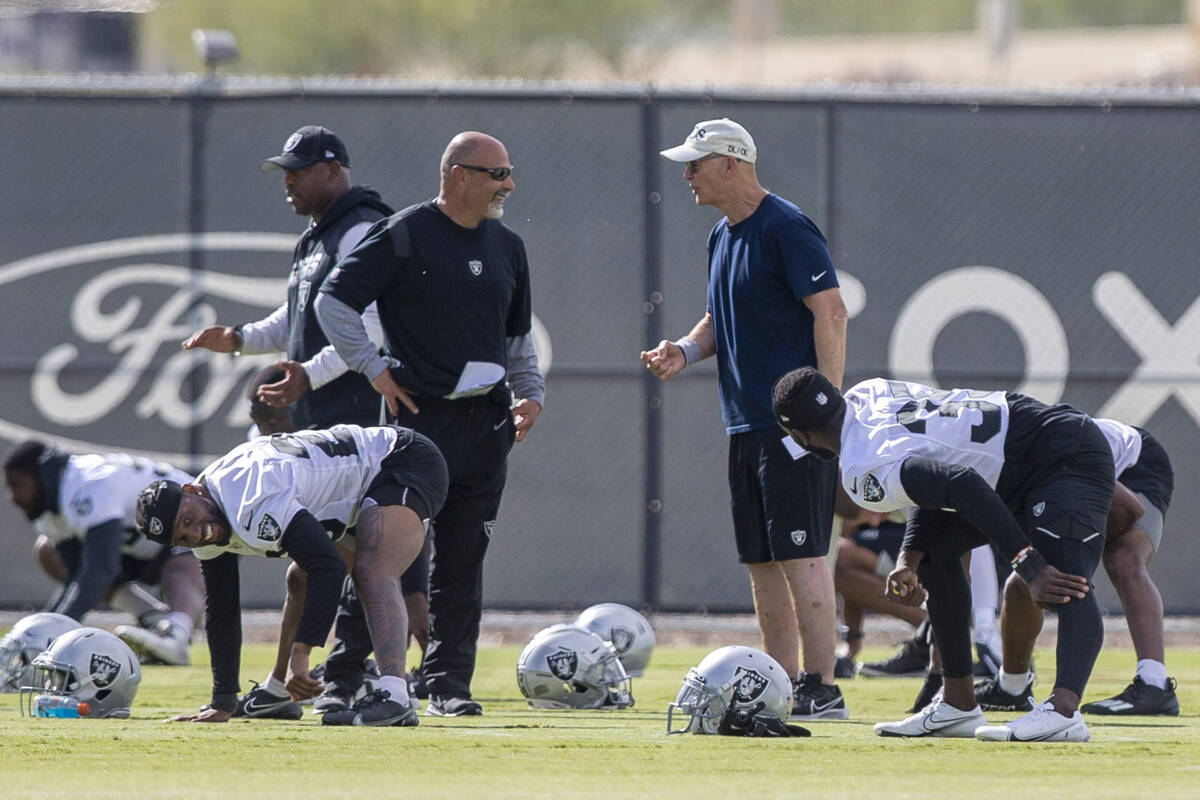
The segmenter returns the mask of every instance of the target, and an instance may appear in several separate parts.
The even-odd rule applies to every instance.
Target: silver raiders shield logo
[[[577,670],[578,658],[575,651],[565,649],[561,649],[547,656],[548,667],[554,676],[562,680],[568,680],[574,676]]]
[[[733,689],[732,701],[738,703],[747,703],[755,701],[762,695],[768,683],[768,679],[756,670],[743,666],[738,666],[731,681]]]
[[[102,689],[108,687],[116,678],[120,671],[120,665],[114,658],[102,653],[93,653],[90,658],[89,673],[95,686]]]

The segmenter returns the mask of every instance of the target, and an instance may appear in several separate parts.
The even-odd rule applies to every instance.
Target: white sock
[[[1031,672],[1015,675],[1008,673],[1001,667],[998,677],[998,683],[1000,688],[1009,694],[1017,695],[1022,693],[1028,684],[1032,676]]]
[[[1156,688],[1165,689],[1167,682],[1167,674],[1165,666],[1162,662],[1149,659],[1141,659],[1137,661],[1136,675],[1139,677],[1147,684]]]
[[[290,693],[287,689],[283,681],[276,678],[273,674],[269,674],[266,680],[261,684],[260,688],[264,689],[270,693],[278,697],[289,697]]]
[[[187,639],[190,643],[194,629],[193,621],[189,615],[179,611],[173,611],[168,613],[166,617],[172,625],[177,626],[183,630]]]
[[[403,677],[388,675],[383,675],[378,679],[377,684],[378,688],[389,692],[391,699],[404,705],[409,704],[409,696],[407,683]]]
[[[987,642],[996,626],[995,619],[999,588],[992,548],[988,545],[983,545],[972,549],[970,559],[970,581],[976,642]]]

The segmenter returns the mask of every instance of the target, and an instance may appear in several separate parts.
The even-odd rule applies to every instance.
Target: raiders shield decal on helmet
[[[120,664],[113,658],[102,653],[92,653],[90,660],[89,673],[95,686],[99,688],[105,688],[112,684],[120,672]]]
[[[614,627],[610,629],[609,640],[618,654],[623,654],[628,651],[634,640],[635,636],[632,631],[619,627]]]
[[[562,680],[568,680],[575,675],[578,665],[578,658],[575,650],[561,649],[547,656],[547,663],[553,675]]]
[[[742,703],[748,703],[757,700],[763,693],[768,684],[768,679],[756,670],[738,665],[731,681],[733,688],[733,702]]]

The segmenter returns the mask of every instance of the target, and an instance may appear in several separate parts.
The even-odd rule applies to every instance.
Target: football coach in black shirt
[[[315,309],[325,333],[347,364],[368,377],[398,423],[426,434],[441,449],[449,467],[450,487],[445,504],[433,522],[435,552],[430,583],[430,631],[423,669],[431,698],[427,713],[444,716],[479,715],[483,708],[470,695],[482,607],[482,566],[506,478],[506,457],[513,442],[523,440],[543,406],[544,388],[530,336],[532,312],[527,256],[521,237],[500,222],[506,197],[516,188],[505,145],[489,135],[468,130],[453,137],[442,157],[438,196],[378,222],[355,249],[341,259],[321,288]],[[360,314],[369,303],[376,301],[384,334],[386,352],[381,357],[365,333]]]

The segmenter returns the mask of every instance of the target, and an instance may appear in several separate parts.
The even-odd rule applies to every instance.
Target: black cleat
[[[896,653],[886,660],[861,664],[858,673],[863,677],[920,677],[924,675],[929,663],[929,645],[915,638],[903,641]]]
[[[450,696],[432,696],[426,711],[427,715],[448,717],[467,716],[480,716],[483,712],[482,706],[469,698]]]
[[[793,705],[791,718],[811,720],[822,719],[848,719],[848,711],[842,694],[837,686],[826,686],[821,681],[821,675],[801,673],[800,677],[792,683],[793,693]]]
[[[1032,711],[1035,705],[1032,689],[1035,679],[1031,678],[1022,692],[1018,694],[1011,694],[1005,691],[1000,687],[998,678],[988,678],[975,684],[974,691],[976,700],[981,709],[985,711],[1014,711],[1027,712]]]
[[[382,727],[390,726],[405,727],[418,726],[419,719],[413,707],[392,699],[389,691],[382,689],[376,689],[365,696],[350,709],[339,711],[328,711],[322,717],[322,725],[343,725]]]
[[[938,673],[926,673],[923,685],[916,698],[913,705],[909,710],[909,713],[917,713],[932,703],[943,687],[943,676]]]
[[[854,679],[856,672],[856,668],[854,659],[848,656],[840,656],[835,659],[834,676],[835,680],[844,679]]]
[[[1107,699],[1086,704],[1081,707],[1080,711],[1086,714],[1136,716],[1153,716],[1157,715],[1178,716],[1180,712],[1177,696],[1175,691],[1177,684],[1174,678],[1168,678],[1166,688],[1160,689],[1147,684],[1139,677],[1135,676],[1132,683],[1116,696]]]
[[[255,682],[251,681],[254,686],[252,690],[239,698],[232,716],[237,717],[295,720],[302,719],[303,711],[300,703],[293,701],[290,697],[280,697],[268,691]]]

